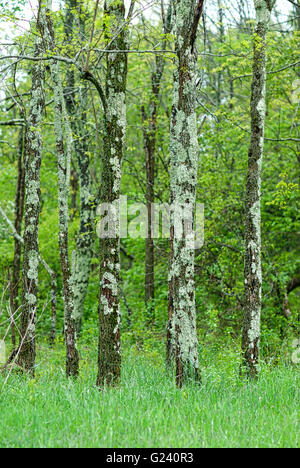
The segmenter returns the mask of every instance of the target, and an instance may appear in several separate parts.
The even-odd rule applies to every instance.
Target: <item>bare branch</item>
[[[0,121],[0,126],[23,126],[25,125],[25,121],[22,119],[13,119],[15,120],[5,121]]]
[[[202,15],[204,6],[204,1],[206,0],[198,0],[196,6],[195,11],[194,20],[191,32],[191,37],[190,44],[192,49],[193,49],[197,34],[197,31],[200,19]]]
[[[272,71],[268,71],[267,74],[268,75],[276,74],[287,69],[292,68],[296,66],[300,63],[300,60],[298,60],[298,61],[291,64],[285,66],[279,69]],[[244,75],[243,75],[235,77],[232,78],[231,81],[235,81],[235,80],[244,78],[248,77],[252,77],[252,74],[246,74]]]
[[[131,2],[128,13],[126,20],[126,21],[130,21],[133,15],[134,11],[135,4],[136,0],[131,0]]]
[[[96,0],[96,4],[95,6],[93,18],[91,32],[90,36],[89,45],[87,53],[86,63],[85,66],[85,70],[88,71],[91,48],[90,48],[92,44],[94,34],[95,24],[99,4],[99,0]]]
[[[23,239],[17,232],[14,226],[5,213],[1,206],[0,207],[0,214],[9,227],[12,232],[13,235],[17,240],[19,242],[24,245],[24,241]],[[49,275],[53,278],[57,277],[56,276],[55,273],[51,268],[40,255],[39,259],[41,263],[44,267]]]

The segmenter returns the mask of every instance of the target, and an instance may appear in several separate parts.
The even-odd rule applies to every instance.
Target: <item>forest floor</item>
[[[300,447],[300,441],[300,375],[298,366],[263,366],[258,382],[249,382],[240,380],[237,366],[221,359],[209,358],[202,371],[203,383],[201,388],[194,385],[188,385],[181,389],[176,388],[172,379],[166,375],[162,360],[153,355],[142,355],[132,348],[124,354],[122,383],[120,387],[100,392],[95,386],[96,374],[96,347],[87,346],[81,350],[81,374],[76,382],[66,380],[63,367],[64,363],[62,344],[57,344],[53,350],[44,345],[39,347],[35,379],[12,374],[3,389],[5,377],[0,375],[0,447],[53,447],[162,448],[227,447]]]

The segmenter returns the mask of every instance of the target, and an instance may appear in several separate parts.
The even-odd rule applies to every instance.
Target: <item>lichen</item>
[[[27,293],[25,296],[26,299],[29,305],[30,304],[32,306],[36,305],[37,301],[37,299],[35,295],[30,293]]]
[[[28,252],[28,267],[27,276],[29,280],[34,280],[37,284],[38,277],[38,273],[39,259],[38,254],[36,251],[32,250]]]
[[[257,23],[261,23],[265,25],[268,25],[270,21],[271,12],[270,11],[266,0],[254,0],[254,4],[256,12],[256,19]],[[273,2],[273,0],[269,1]]]

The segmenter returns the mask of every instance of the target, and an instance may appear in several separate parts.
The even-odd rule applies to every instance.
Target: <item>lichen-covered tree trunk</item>
[[[248,375],[253,377],[257,375],[257,368],[259,357],[260,325],[261,311],[262,280],[261,259],[261,175],[264,141],[266,88],[266,39],[269,26],[271,12],[275,2],[274,0],[255,0],[256,20],[256,26],[253,41],[253,73],[251,97],[251,140],[248,157],[248,166],[246,188],[245,219],[245,252],[244,273],[245,277],[244,296],[244,316],[242,336],[243,366],[245,366]]]
[[[116,231],[116,238],[100,239],[100,281],[99,304],[99,336],[97,385],[101,387],[105,385],[114,385],[118,383],[121,375],[120,330],[120,306],[119,283],[120,261],[120,244],[118,230],[119,218],[118,207],[116,203],[115,217]],[[100,195],[101,203],[112,203],[118,200],[120,195],[121,169],[126,130],[126,90],[127,68],[127,53],[110,53],[106,54],[106,87],[105,91],[106,105],[104,120],[104,149]],[[105,2],[104,8],[106,18],[105,25],[105,32],[106,48],[113,50],[127,50],[127,35],[126,28],[119,28],[124,25],[125,15],[125,8],[123,0],[110,0]]]
[[[176,217],[176,210],[188,205],[194,214],[195,208],[199,150],[198,146],[196,114],[195,106],[196,100],[196,84],[197,80],[196,71],[197,54],[195,44],[196,34],[199,20],[201,16],[204,2],[191,0],[177,0],[174,4],[174,29],[176,40],[177,65],[174,74],[170,145],[171,157],[171,172],[170,176],[171,194],[171,203],[174,209],[171,210],[171,254],[169,272],[169,306],[168,345],[167,356],[170,363],[175,357],[176,369],[176,382],[179,387],[188,379],[200,380],[198,357],[198,341],[196,327],[194,268],[194,246],[190,235],[186,235],[184,228],[184,220]],[[178,235],[179,224],[181,224],[182,236]]]
[[[81,329],[83,309],[89,282],[92,252],[93,234],[93,215],[91,187],[90,160],[88,153],[88,140],[89,132],[86,126],[87,86],[84,86],[79,94],[76,84],[76,76],[73,68],[67,69],[67,84],[65,88],[65,96],[66,106],[70,119],[71,126],[74,137],[74,145],[78,169],[80,192],[80,223],[76,246],[76,254],[73,274],[74,296],[74,312],[76,324],[76,330],[78,334]],[[69,0],[66,4],[67,8],[65,23],[65,32],[68,44],[72,44],[74,37],[75,23],[74,10],[78,5],[77,0]],[[79,36],[85,41],[85,14],[81,9],[79,17]]]
[[[65,317],[66,366],[66,375],[76,377],[79,371],[79,356],[76,341],[73,282],[70,267],[69,256],[68,233],[69,215],[68,202],[69,198],[70,170],[72,143],[72,135],[64,100],[63,90],[58,61],[52,60],[50,65],[54,94],[54,129],[57,155],[58,173],[59,226],[59,247],[60,259],[63,282],[63,293]],[[41,11],[41,17],[45,23],[45,41],[50,50],[55,50],[55,39],[52,21],[50,16],[51,0],[48,0],[47,9]],[[66,145],[64,145],[64,130],[65,128]]]
[[[34,65],[32,69],[32,81],[30,106],[28,118],[28,129],[25,148],[25,181],[26,189],[25,212],[24,243],[22,277],[22,304],[21,327],[21,341],[18,360],[20,365],[25,368],[25,370],[34,374],[35,358],[36,351],[35,338],[36,314],[37,310],[39,251],[38,242],[40,203],[40,170],[42,154],[42,119],[45,102],[45,94],[44,90],[45,76],[45,69],[43,63],[38,61]],[[37,20],[37,30],[35,42],[34,57],[40,57],[43,53],[43,42],[40,36],[43,32],[40,21],[40,17]]]
[[[75,266],[73,274],[74,280],[74,312],[77,332],[79,333],[81,329],[83,313],[83,309],[88,287],[90,274],[92,252],[93,236],[93,214],[91,189],[90,162],[87,152],[87,147],[82,139],[80,145],[75,143],[75,149],[78,161],[80,190],[80,223],[76,246],[76,253]],[[85,138],[89,134],[85,131]]]

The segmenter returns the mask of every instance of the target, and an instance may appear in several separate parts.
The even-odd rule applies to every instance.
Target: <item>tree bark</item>
[[[169,311],[167,360],[176,362],[176,383],[180,388],[184,382],[190,379],[200,382],[198,355],[198,341],[196,327],[194,268],[194,246],[190,236],[185,234],[183,218],[177,219],[176,211],[188,204],[193,213],[195,212],[199,148],[198,147],[196,113],[196,88],[197,78],[196,69],[197,55],[195,43],[199,20],[202,14],[204,1],[184,0],[177,0],[174,5],[174,28],[176,39],[177,66],[174,75],[170,144],[171,158],[171,172],[170,177],[171,197],[171,254],[169,272]],[[182,230],[181,236],[176,232],[179,224]]]
[[[76,77],[73,69],[68,69],[67,74],[67,86],[65,87],[66,105],[70,120],[72,131],[75,136],[74,141],[74,145],[78,169],[79,184],[80,190],[80,225],[76,245],[75,267],[73,272],[74,296],[74,311],[77,333],[80,333],[82,323],[83,309],[90,277],[93,236],[93,221],[94,215],[92,206],[93,198],[91,192],[91,186],[90,161],[88,153],[88,137],[89,133],[86,127],[87,86],[84,86],[80,95],[76,86]],[[65,33],[68,44],[72,44],[74,37],[74,29],[75,20],[73,11],[78,5],[77,0],[68,0],[65,22]],[[85,17],[84,12],[81,8],[79,18],[79,36],[84,41],[85,31]]]
[[[104,149],[100,198],[101,203],[116,203],[115,217],[116,237],[100,239],[100,281],[99,304],[99,336],[97,385],[101,387],[105,385],[116,385],[121,377],[120,329],[121,318],[120,313],[120,302],[119,283],[120,261],[119,216],[118,202],[120,194],[121,168],[126,131],[126,91],[127,69],[127,53],[106,53],[106,87],[105,91],[106,107],[104,118]],[[119,28],[124,24],[125,16],[125,6],[123,0],[111,0],[104,3],[105,18],[105,32],[106,48],[113,50],[126,50],[128,46],[126,28]]]
[[[50,66],[54,92],[54,129],[56,145],[58,170],[58,188],[59,210],[59,247],[60,259],[63,282],[63,291],[65,318],[66,365],[66,376],[78,377],[79,369],[79,354],[77,349],[76,338],[74,308],[74,291],[69,259],[68,231],[69,217],[69,212],[68,205],[70,185],[70,173],[72,142],[72,135],[64,100],[63,89],[58,62],[54,60],[50,62]],[[51,50],[55,50],[55,39],[54,30],[50,14],[51,0],[48,0],[46,11],[42,8],[41,16],[45,22],[45,35],[47,46]],[[66,145],[64,145],[64,128],[66,137]]]
[[[28,129],[25,148],[26,155],[25,160],[25,180],[26,190],[25,213],[24,246],[22,277],[22,304],[21,327],[21,346],[19,354],[18,362],[27,372],[34,373],[36,349],[35,336],[36,316],[38,300],[38,277],[39,255],[38,235],[39,229],[40,199],[40,170],[42,154],[42,133],[41,129],[43,112],[45,104],[45,94],[44,90],[45,78],[45,70],[43,62],[39,61],[33,66],[32,73],[32,81],[30,107],[28,119]],[[43,36],[43,29],[40,21],[40,17],[37,18],[38,35],[36,35],[34,53],[34,57],[40,57],[44,52],[42,36]]]
[[[9,308],[11,323],[10,325],[11,331],[12,353],[14,353],[16,349],[16,345],[15,322],[15,317],[14,313],[15,309],[14,308],[15,306],[14,301],[14,297],[13,284],[10,269],[8,266],[8,278],[9,292],[10,306]]]
[[[251,96],[251,139],[248,157],[248,165],[246,187],[245,218],[245,228],[244,295],[244,314],[242,336],[243,365],[249,377],[255,377],[258,372],[260,332],[262,284],[261,257],[261,175],[264,141],[264,137],[266,106],[266,39],[269,26],[271,12],[274,5],[274,0],[255,0],[256,24],[253,42],[253,74]]]

